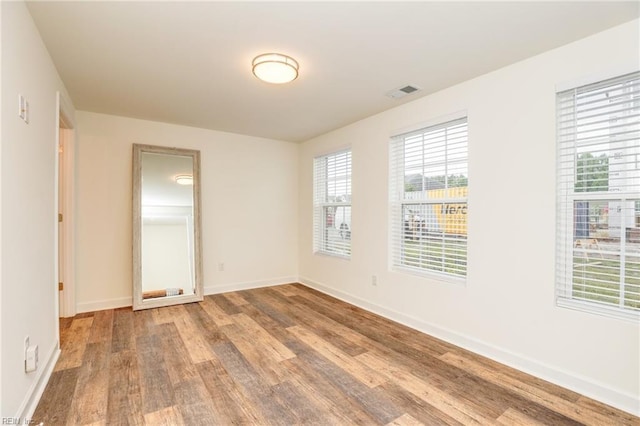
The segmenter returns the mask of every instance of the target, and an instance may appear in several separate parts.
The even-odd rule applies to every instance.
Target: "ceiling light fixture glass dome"
[[[266,53],[255,57],[252,62],[252,72],[259,79],[269,83],[278,84],[288,83],[294,80],[298,77],[298,73],[299,65],[297,61],[286,55],[275,53]]]
[[[191,175],[178,175],[174,177],[175,181],[175,182],[181,185],[193,185],[193,176]]]

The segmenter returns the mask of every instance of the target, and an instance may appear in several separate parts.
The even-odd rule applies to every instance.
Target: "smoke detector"
[[[394,89],[386,93],[386,96],[395,99],[399,99],[416,92],[420,90],[419,86],[413,85],[407,85]]]

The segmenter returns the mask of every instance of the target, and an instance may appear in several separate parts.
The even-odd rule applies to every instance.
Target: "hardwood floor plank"
[[[174,405],[174,393],[173,388],[164,359],[161,337],[157,334],[153,333],[148,335],[143,335],[136,338],[137,354],[137,359],[139,368],[141,397],[142,403],[142,410],[145,415]]]
[[[221,425],[228,424],[244,424],[249,425],[268,424],[267,419],[253,406],[251,402],[236,383],[231,378],[218,359],[198,364],[197,368],[203,382],[207,388]]]
[[[183,305],[183,307],[188,314],[202,337],[209,347],[210,347],[225,339],[215,322],[201,306],[199,303],[191,303]]]
[[[579,407],[587,409],[591,412],[595,412],[605,417],[614,424],[622,426],[640,426],[640,419],[630,414],[584,396],[579,396],[577,403]],[[558,386],[552,385],[552,386],[556,387]],[[638,403],[640,406],[640,401]]]
[[[134,333],[136,337],[144,336],[148,336],[156,333],[157,327],[154,320],[152,310],[141,310],[133,312],[133,319]]]
[[[232,324],[233,322],[228,314],[218,305],[216,303],[211,296],[205,296],[201,306],[219,327]]]
[[[174,406],[170,406],[150,413],[145,414],[144,419],[146,425],[153,426],[178,426],[187,424],[181,415],[179,411]]]
[[[458,421],[464,424],[480,424],[487,425],[492,424],[494,419],[469,407],[465,404],[461,404],[458,398],[443,391],[427,382],[421,380],[397,365],[370,353],[365,353],[355,357],[360,361],[384,375],[395,382],[404,389],[431,404],[436,408]]]
[[[60,334],[62,335],[71,325],[75,317],[69,317],[65,318],[60,318],[59,320],[59,324]]]
[[[301,341],[305,343],[327,359],[335,364],[361,382],[371,388],[375,387],[387,381],[385,377],[377,373],[335,347],[308,330],[300,326],[297,326],[286,329],[291,333],[297,337]]]
[[[421,422],[420,422],[408,414],[403,414],[403,415],[399,417],[393,421],[387,424],[387,425],[392,426],[421,426],[425,425]]]
[[[165,323],[160,326],[159,334],[161,341],[163,358],[171,384],[175,384],[191,380],[199,376],[199,375],[190,355],[189,342],[184,342],[179,332],[175,323]]]
[[[61,335],[61,346],[62,352],[56,365],[53,371],[58,371],[70,368],[75,368],[81,366],[91,327],[93,323],[93,316],[90,317],[75,319],[62,337]]]
[[[433,406],[423,399],[404,389],[398,384],[390,381],[381,385],[386,395],[402,410],[408,415],[418,420],[426,425],[439,425],[462,426],[462,423]]]
[[[449,353],[440,357],[447,362],[499,386],[507,387],[512,391],[538,404],[562,415],[581,423],[590,422],[596,422],[602,424],[606,424],[612,420],[609,416],[600,413],[587,407],[581,408],[575,404],[556,397],[534,386],[529,385],[513,379],[496,370],[486,368],[480,364],[464,357]]]
[[[640,418],[421,333],[301,285],[293,284],[205,297],[202,302],[134,312],[128,308],[85,313],[60,321],[61,355],[32,419],[48,425],[268,425],[448,425],[491,424],[640,426]]]
[[[37,424],[41,422],[46,425],[53,424],[66,425],[69,414],[69,409],[72,403],[79,372],[79,368],[68,368],[53,372],[43,394],[49,396],[48,398],[42,398],[33,416],[33,423]]]
[[[95,313],[89,335],[88,343],[109,342],[109,344],[112,340],[113,321],[114,315],[113,310],[103,310]]]
[[[303,425],[328,424],[328,421],[316,407],[312,399],[308,399],[306,395],[288,381],[285,381],[272,387],[274,399],[278,401],[295,419],[292,424]]]
[[[288,315],[281,310],[273,306],[270,302],[270,293],[268,288],[261,288],[250,291],[244,292],[243,297],[250,302],[246,307],[251,308],[255,311],[268,318],[277,326],[284,328],[296,325],[295,321]],[[243,313],[251,316],[248,309],[243,309]]]
[[[280,361],[262,350],[261,346],[255,344],[255,339],[248,335],[245,330],[236,324],[226,326],[222,327],[222,331],[244,357],[247,361],[268,385],[272,386],[280,383],[287,378],[286,369],[280,365]]]
[[[110,342],[101,342],[97,343],[91,343],[86,345],[82,366],[79,373],[71,406],[68,419],[69,423],[74,424],[88,424],[101,421],[106,417],[108,399],[109,379],[109,368],[111,352],[108,350]]]
[[[133,323],[133,311],[129,308],[120,308],[113,311],[114,313],[111,348],[112,353],[128,350],[135,350],[135,339]]]
[[[265,289],[268,303],[285,313],[295,324],[302,325],[350,356],[354,356],[367,351],[368,347],[375,343],[364,336],[333,320],[314,311],[300,307],[271,289]]]
[[[219,423],[213,404],[209,397],[209,392],[199,376],[179,383],[174,386],[175,402],[184,421],[190,425],[202,425]]]
[[[293,296],[295,296],[299,294],[299,287],[303,288],[296,283],[292,283],[290,284],[280,285],[269,287],[268,288],[277,292],[281,294],[286,297]]]
[[[497,420],[497,424],[508,426],[544,426],[545,424],[529,416],[514,409],[508,408]]]
[[[246,331],[248,335],[252,336],[254,343],[260,347],[265,353],[271,355],[277,362],[295,357],[295,354],[252,319],[245,314],[241,313],[232,316],[233,322]]]
[[[186,310],[185,305],[180,305],[181,310],[179,315],[175,315],[174,322],[176,328],[185,346],[189,348],[188,353],[193,363],[198,363],[212,359],[214,355],[210,346],[202,333],[208,333],[208,330],[201,330],[191,316]]]
[[[229,292],[224,294],[224,295],[230,302],[236,306],[240,307],[249,303],[248,301],[244,299],[241,292],[233,291],[235,292]]]
[[[223,342],[215,345],[215,352],[222,365],[232,379],[239,385],[243,392],[251,402],[262,414],[266,419],[268,424],[281,425],[292,425],[294,420],[291,415],[277,400],[273,399],[273,391],[261,378],[232,343],[228,342]]]
[[[308,395],[314,395],[314,401],[319,407],[323,408],[324,418],[328,424],[347,425],[347,424],[368,425],[377,424],[376,419],[369,413],[355,400],[345,393],[341,388],[325,377],[316,370],[301,357],[297,357],[289,360],[283,361],[283,363],[291,373],[292,378],[288,379],[294,381],[299,385],[302,392]]]
[[[109,385],[106,423],[110,425],[144,425],[145,421],[142,411],[142,404],[139,373],[136,353],[132,350],[122,350],[111,354],[109,370]]]
[[[434,339],[432,344],[419,344],[415,338],[408,338],[404,331],[400,333],[402,326],[397,325],[397,329],[389,328],[388,320],[384,320],[378,317],[367,317],[352,308],[340,308],[347,304],[340,302],[334,307],[323,298],[318,298],[313,294],[305,297],[299,296],[292,297],[292,300],[333,320],[344,325],[362,335],[374,341],[389,347],[399,353],[417,357],[428,355],[436,357],[448,352],[440,342]]]
[[[383,395],[379,389],[373,389],[364,384],[345,372],[340,366],[333,363],[321,355],[308,345],[302,342],[300,344],[308,349],[299,348],[298,357],[302,359],[312,370],[317,372],[326,379],[337,387],[345,395],[358,405],[372,417],[377,424],[385,424],[400,416],[403,413]]]
[[[210,296],[216,304],[218,306],[228,315],[232,315],[240,313],[241,311],[238,306],[232,303],[229,298],[226,297],[225,294],[216,294]]]
[[[176,316],[181,316],[184,312],[182,305],[174,305],[165,307],[152,309],[150,310],[152,314],[154,324],[159,325],[173,323]]]

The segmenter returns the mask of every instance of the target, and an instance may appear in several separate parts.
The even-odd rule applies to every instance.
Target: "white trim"
[[[635,72],[640,71],[640,67],[638,65],[637,60],[630,60],[630,62],[624,65],[609,68],[608,70],[590,74],[579,78],[561,82],[555,85],[556,93],[562,92],[580,87],[585,86],[607,80]]]
[[[27,392],[25,397],[14,418],[20,419],[23,422],[20,424],[26,424],[25,421],[31,419],[35,411],[45,389],[50,379],[57,361],[61,352],[60,348],[57,340],[47,353],[46,360],[46,364],[44,368],[40,368],[39,376],[33,381],[31,386]]]
[[[57,317],[73,317],[77,311],[75,292],[75,228],[74,224],[75,216],[75,172],[76,129],[74,111],[71,101],[59,90],[56,94],[57,98],[56,143],[56,173],[55,196],[57,213],[64,212],[64,219],[62,229],[63,247],[65,251],[63,270],[65,288],[62,292],[62,310],[60,313],[59,292],[56,290]],[[56,289],[59,275],[58,268],[59,264],[58,257],[59,246],[58,239],[58,230],[59,225],[56,216],[55,249],[56,256],[55,263],[56,267],[54,284]],[[59,183],[59,171],[60,161],[57,149],[63,145],[63,159],[62,164],[64,168],[63,173],[66,181]],[[60,184],[64,185],[63,191],[64,195],[63,205],[59,206],[59,190]],[[61,140],[60,135],[61,130],[65,132],[65,136]],[[64,123],[64,128],[60,127],[60,122]]]
[[[288,276],[263,280],[242,282],[232,283],[221,285],[204,286],[204,295],[208,295],[234,291],[244,290],[263,287],[294,283],[298,282],[297,276]],[[87,302],[77,304],[77,313],[91,312],[109,309],[115,309],[125,307],[132,307],[133,303],[133,296]]]
[[[292,276],[281,277],[264,280],[253,281],[233,283],[221,285],[207,286],[205,284],[204,291],[204,295],[210,295],[223,293],[258,288],[274,286],[294,283],[298,283],[298,277]]]
[[[438,125],[467,117],[468,119],[468,113],[466,109],[435,117],[428,120],[401,128],[396,129],[391,131],[389,135],[390,139],[406,134],[418,131],[422,129]]]
[[[326,294],[424,333],[511,367],[607,404],[640,417],[640,407],[638,403],[637,396],[619,391],[585,377],[571,374],[523,355],[506,350],[474,338],[381,306],[304,277],[299,277],[299,283]]]
[[[339,145],[335,147],[328,149],[324,149],[321,151],[317,152],[312,155],[312,161],[319,157],[324,157],[337,153],[341,153],[349,151],[352,151],[352,146],[351,144],[347,144],[345,145]]]
[[[629,310],[622,310],[619,308],[578,299],[572,299],[569,297],[557,297],[556,303],[558,307],[566,308],[587,313],[596,314],[607,317],[622,320],[633,322],[640,322],[640,312]]]
[[[109,309],[113,309],[125,307],[131,307],[133,304],[133,296],[126,297],[122,297],[118,298],[101,300],[88,302],[78,303],[76,307],[77,309],[77,313],[91,312]]]

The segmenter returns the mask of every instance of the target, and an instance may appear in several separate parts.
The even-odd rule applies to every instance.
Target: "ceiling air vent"
[[[394,89],[386,93],[386,96],[391,98],[394,99],[399,99],[407,95],[415,92],[420,90],[420,88],[414,85],[405,85],[405,86]]]

